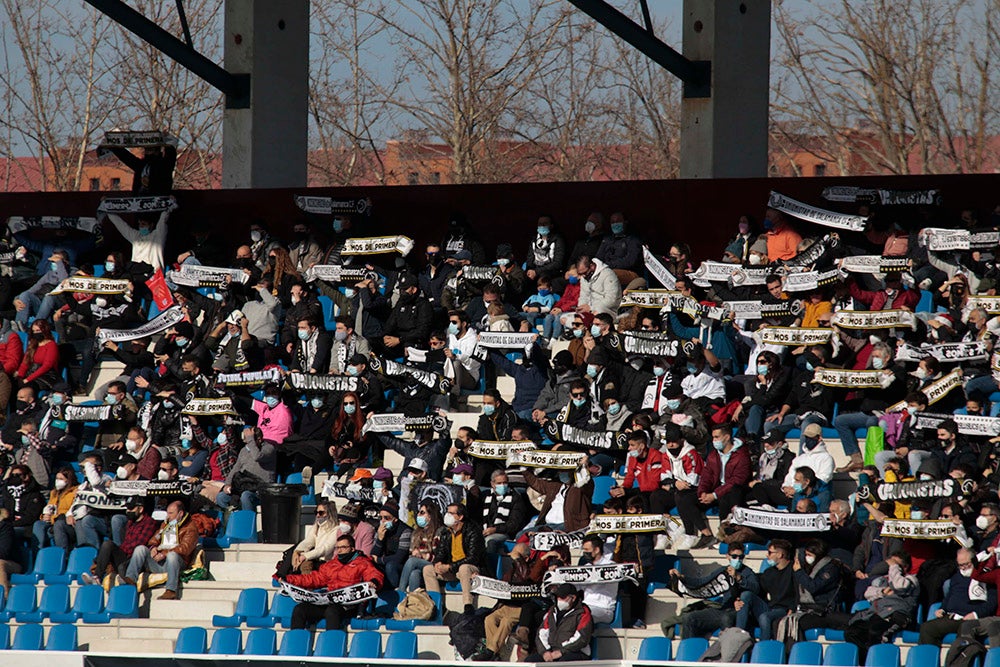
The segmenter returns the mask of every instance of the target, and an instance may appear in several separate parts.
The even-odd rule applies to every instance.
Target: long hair
[[[353,429],[352,438],[359,438],[364,424],[360,402],[356,393],[352,392],[345,393],[333,427],[333,436],[336,438],[340,436],[346,426],[350,425]],[[343,401],[349,398],[353,398],[356,404],[356,412],[352,415],[348,415],[343,408]]]
[[[47,320],[41,319],[37,319],[31,324],[33,329],[36,325],[40,331],[38,334],[33,333],[29,335],[29,342],[26,351],[26,355],[33,363],[33,356],[39,345],[44,341],[55,341],[52,332],[52,324]]]
[[[273,254],[276,259],[275,264],[272,268],[269,264],[264,273],[269,273],[273,271],[273,289],[278,290],[285,274],[291,275],[300,280],[301,276],[296,270],[290,258],[288,251],[284,247],[277,246],[272,249],[269,254]]]

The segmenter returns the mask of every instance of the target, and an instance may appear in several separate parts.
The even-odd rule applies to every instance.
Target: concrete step
[[[214,580],[219,581],[241,582],[250,581],[258,581],[269,586],[271,576],[274,572],[274,559],[270,563],[264,562],[232,562],[226,561],[211,563],[209,570]]]
[[[185,600],[182,591],[182,599],[168,601],[154,599],[160,594],[155,592],[149,608],[149,619],[189,619],[194,624],[211,625],[212,616],[217,614],[227,616],[233,614],[235,607],[235,601],[211,600]]]
[[[129,638],[103,640],[92,645],[80,646],[81,650],[98,651],[102,653],[116,653],[124,655],[139,654],[172,654],[174,649],[174,639],[144,639],[140,642]]]

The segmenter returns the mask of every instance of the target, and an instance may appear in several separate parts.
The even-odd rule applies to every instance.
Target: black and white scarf
[[[494,499],[497,503],[496,514],[493,520],[493,526],[499,526],[505,524],[509,518],[515,499],[515,495],[510,492],[503,496],[496,496],[494,489],[491,488],[483,498],[483,503],[484,507],[489,508],[493,507]]]
[[[552,262],[555,250],[555,245],[549,237],[545,237],[537,235],[532,245],[531,250],[534,260],[536,266],[546,265]]]

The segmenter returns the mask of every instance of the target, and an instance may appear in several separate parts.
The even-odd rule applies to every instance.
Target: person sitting
[[[438,544],[433,554],[432,563],[424,567],[423,574],[426,589],[430,592],[441,593],[441,581],[459,581],[461,585],[465,613],[474,613],[474,595],[471,590],[471,579],[480,573],[485,552],[485,544],[481,528],[468,522],[467,511],[464,505],[450,504],[447,509],[443,522],[448,531]]]
[[[228,473],[224,482],[220,485],[216,500],[218,506],[224,508],[228,507],[236,494],[242,510],[254,510],[259,502],[255,489],[248,486],[247,482],[252,479],[256,485],[275,482],[276,453],[274,443],[264,439],[260,429],[248,427],[243,430],[242,436],[245,446],[240,450],[235,463]],[[239,482],[234,492],[234,482]]]
[[[794,455],[788,450],[783,433],[779,430],[772,430],[762,438],[762,452],[759,458],[756,475],[749,482],[748,500],[761,504],[768,504],[774,506],[785,504],[788,499],[782,490],[784,479],[790,468]]]
[[[948,634],[959,632],[964,621],[996,616],[998,595],[996,587],[973,579],[976,558],[974,550],[962,548],[956,554],[957,570],[948,581],[948,591],[940,608],[936,611],[935,616],[922,623],[919,630],[919,644],[942,645],[943,638]]]
[[[859,647],[859,661],[865,661],[869,647],[883,641],[883,637],[891,632],[908,627],[914,619],[918,602],[920,584],[915,574],[908,574],[912,564],[910,555],[903,551],[892,553],[888,560],[889,566],[887,575],[876,577],[865,591],[864,597],[871,603],[871,607],[855,614],[851,619],[844,636],[845,640]]]
[[[78,496],[67,517],[67,523],[71,523],[75,531],[77,547],[88,545],[98,549],[104,538],[110,537],[111,531],[110,519],[111,513],[106,510],[91,507],[80,502],[79,495],[83,492],[95,491],[101,493],[106,493],[110,479],[103,475],[103,457],[95,451],[91,451],[84,456],[81,462],[81,469],[84,475],[84,480],[78,487],[77,492]]]
[[[794,579],[798,588],[799,612],[806,612],[798,619],[798,635],[793,639],[802,640],[806,629],[826,626],[831,616],[838,612],[838,605],[841,601],[840,595],[844,581],[842,575],[842,565],[830,555],[828,545],[822,539],[812,538],[804,543],[802,559],[796,557],[792,566]]]
[[[373,526],[362,518],[360,505],[356,503],[348,503],[336,514],[339,521],[338,530],[340,535],[348,535],[352,536],[357,550],[366,556],[370,556],[375,543],[375,530]]]
[[[639,494],[648,497],[659,490],[661,482],[665,475],[664,456],[659,449],[650,448],[651,434],[646,430],[636,430],[628,434],[628,450],[626,468],[626,474],[621,486],[612,487],[610,494],[614,497],[633,496]]]
[[[145,544],[136,547],[129,562],[125,579],[128,584],[136,584],[141,593],[146,587],[139,578],[142,573],[154,574],[167,573],[167,579],[164,593],[159,596],[159,600],[179,600],[180,574],[190,563],[198,544],[198,531],[181,501],[173,501],[167,506],[166,519],[155,534]]]
[[[728,564],[711,570],[707,575],[699,577],[684,576],[678,569],[670,569],[670,576],[680,581],[689,589],[696,589],[711,582],[724,573],[732,580],[732,585],[722,594],[717,606],[710,606],[693,611],[685,611],[681,616],[681,638],[700,637],[709,638],[715,631],[733,626],[736,618],[736,603],[744,592],[756,595],[761,591],[757,576],[751,568],[744,566],[745,547],[742,542],[735,541],[728,544]]]
[[[372,559],[386,572],[386,583],[394,588],[399,587],[402,570],[405,562],[409,558],[413,530],[403,522],[398,519],[399,507],[397,501],[389,499],[379,509],[379,525],[376,531],[375,542],[372,551]]]
[[[523,474],[528,487],[545,497],[534,523],[530,522],[522,534],[533,529],[537,526],[547,526],[551,529],[571,532],[588,526],[590,522],[594,484],[585,463],[576,472],[565,470],[557,471],[558,479],[548,479],[540,477],[530,470],[525,470]]]
[[[335,590],[370,581],[378,590],[384,584],[384,575],[369,557],[356,550],[353,538],[349,535],[342,535],[337,538],[335,545],[336,558],[327,561],[315,571],[308,574],[289,574],[282,577],[276,574],[275,578],[301,588]],[[325,605],[318,605],[310,603],[299,603],[294,607],[291,622],[291,629],[304,629],[315,625],[321,620],[325,620],[327,630],[342,629],[347,618],[348,611],[345,605],[336,603]]]
[[[687,536],[695,543],[711,544],[712,536],[704,511],[699,507],[697,492],[704,466],[704,461],[693,445],[682,438],[680,426],[669,422],[664,428],[663,435],[666,451],[665,468],[660,485],[663,493],[653,495],[653,511],[665,513],[676,506]],[[656,499],[662,499],[658,507]]]
[[[767,640],[773,637],[773,623],[797,607],[797,595],[792,564],[793,550],[791,543],[782,539],[775,539],[769,544],[767,552],[767,563],[769,567],[760,574],[759,580],[760,588],[759,592],[743,591],[734,605],[736,612],[735,626],[752,633],[754,625],[760,629],[760,640]]]
[[[732,438],[732,424],[725,422],[712,427],[712,441],[713,447],[708,456],[698,484],[699,502],[704,506],[718,505],[720,517],[728,516],[732,508],[743,503],[746,491],[746,485],[751,475],[750,455],[741,440]]]
[[[334,556],[336,540],[339,535],[339,524],[334,522],[333,518],[337,512],[335,503],[330,500],[324,500],[317,504],[314,523],[306,527],[304,539],[292,548],[286,551],[278,567],[278,572],[287,574],[295,572],[305,574],[311,573],[328,560]]]
[[[52,489],[49,496],[49,502],[42,511],[41,519],[35,522],[33,529],[33,536],[38,548],[43,548],[51,543],[64,549],[68,554],[75,542],[75,532],[71,525],[67,523],[67,515],[75,500],[78,485],[75,471],[71,467],[67,466],[58,470],[55,475]]]
[[[527,523],[529,518],[528,503],[524,495],[511,488],[506,470],[495,470],[491,476],[489,490],[482,500],[483,509],[485,546],[487,553],[501,553],[505,548],[505,542],[513,539]]]
[[[546,613],[536,641],[536,652],[524,658],[526,662],[544,662],[588,660],[590,656],[590,645],[594,623],[590,611],[583,602],[581,593],[572,584],[564,583],[558,585],[554,592],[556,602]]]
[[[811,500],[815,505],[817,512],[824,513],[829,511],[831,491],[828,485],[817,478],[815,472],[809,467],[803,466],[795,469],[793,487],[794,494],[792,506],[797,506],[801,500],[806,499]]]
[[[414,521],[415,527],[411,536],[411,544],[409,552],[409,556],[403,565],[397,590],[401,598],[411,591],[421,586],[423,569],[430,563],[439,541],[444,534],[440,511],[433,502],[424,500],[415,513]]]
[[[137,547],[147,544],[159,528],[159,523],[150,516],[143,498],[135,496],[128,499],[125,506],[125,515],[128,521],[124,533],[124,538],[120,544],[110,540],[103,541],[88,574],[83,572],[81,579],[84,584],[95,584],[102,583],[106,591],[119,584],[124,584],[128,566]]]
[[[624,609],[623,614],[625,626],[640,629],[645,628],[646,607],[648,602],[647,583],[649,575],[653,570],[654,557],[653,548],[653,533],[627,533],[616,537],[612,558],[615,563],[634,563],[638,573],[636,583],[625,581],[620,586]],[[626,500],[626,514],[645,514],[648,506],[645,498],[640,495]]]

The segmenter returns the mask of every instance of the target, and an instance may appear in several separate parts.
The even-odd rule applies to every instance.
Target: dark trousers
[[[582,652],[563,652],[562,656],[556,661],[587,661],[592,658]],[[527,656],[524,660],[525,662],[534,663],[543,663],[544,661],[541,653],[535,653]]]
[[[746,496],[746,489],[743,487],[734,487],[717,499],[716,503],[718,507],[720,520],[726,519],[729,515],[734,507],[738,506],[743,504]]]
[[[874,615],[851,622],[845,631],[845,641],[858,645],[859,651],[859,664],[865,663],[868,650],[871,646],[882,642],[884,635],[893,628],[901,628],[906,626],[909,620],[907,616],[900,612],[896,612],[887,619]]]
[[[318,605],[308,603],[298,603],[293,610],[291,624],[291,629],[305,629],[317,624],[325,618],[327,630],[342,629],[344,623],[348,616],[347,610],[340,604]]]
[[[760,504],[768,504],[773,506],[788,505],[791,500],[781,489],[782,480],[769,479],[761,482],[749,489],[748,499],[755,501]]]
[[[622,582],[619,587],[619,596],[622,600],[624,606],[623,611],[623,620],[626,627],[630,627],[637,620],[645,621],[646,611],[648,601],[647,580],[645,577],[640,577],[637,585],[630,582]]]
[[[682,490],[675,490],[673,494],[673,503],[676,507],[685,529],[685,533],[689,535],[696,535],[708,527],[708,523],[703,511],[698,501],[696,489],[691,489]]]
[[[103,578],[107,573],[108,566],[111,566],[116,573],[124,577],[128,563],[130,559],[120,547],[109,539],[104,541],[101,545],[94,562],[95,566],[95,575],[99,578]]]
[[[919,632],[919,644],[930,644],[940,646],[944,637],[948,634],[953,633],[958,633],[961,625],[962,621],[945,617],[932,619],[920,625]]]

